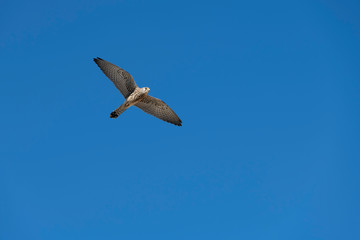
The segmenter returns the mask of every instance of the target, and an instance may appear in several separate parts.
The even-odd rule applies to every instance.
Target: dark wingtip
[[[172,124],[176,126],[180,126],[178,127],[182,126],[182,122],[180,121],[181,122],[176,122],[172,121],[164,120],[165,121]]]
[[[92,59],[96,62],[100,60],[104,60],[99,57],[97,57]]]

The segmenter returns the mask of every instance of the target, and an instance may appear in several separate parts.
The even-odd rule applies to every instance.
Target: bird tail
[[[125,106],[125,103],[120,106],[110,114],[110,118],[116,118],[125,111],[128,107]]]

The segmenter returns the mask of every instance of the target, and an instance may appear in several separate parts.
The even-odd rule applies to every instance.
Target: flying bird
[[[98,57],[93,59],[94,61],[108,78],[112,81],[115,86],[121,93],[125,99],[124,103],[121,105],[110,114],[110,118],[117,118],[121,114],[128,108],[134,105],[142,110],[147,113],[167,122],[174,124],[178,126],[182,126],[182,122],[175,112],[166,104],[161,100],[151,96],[147,94],[151,89],[147,87],[139,88],[136,84],[132,76],[127,72],[121,68],[109,62]]]

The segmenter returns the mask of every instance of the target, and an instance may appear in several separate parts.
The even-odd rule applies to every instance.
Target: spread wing
[[[146,97],[136,104],[134,105],[136,106],[143,110],[143,111],[156,117],[167,122],[180,126],[182,125],[182,121],[180,119],[172,109],[166,104],[161,100],[147,95]]]
[[[121,68],[115,65],[100,58],[94,58],[94,61],[108,78],[113,82],[116,87],[122,94],[126,99],[137,87],[137,86],[132,76],[127,72]]]

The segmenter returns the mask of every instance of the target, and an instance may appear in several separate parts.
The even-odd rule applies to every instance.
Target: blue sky
[[[359,205],[360,81],[360,4],[356,1],[313,0],[289,1],[282,0],[230,1],[20,1],[2,2],[0,13],[0,105],[1,109],[0,160],[0,239],[7,239],[285,239],[360,239],[358,224],[360,213]],[[100,57],[122,67],[133,75],[138,85],[151,87],[150,94],[163,100],[173,108],[183,121],[183,127],[175,127],[132,107],[117,119],[110,119],[109,115],[124,99],[91,59]]]

